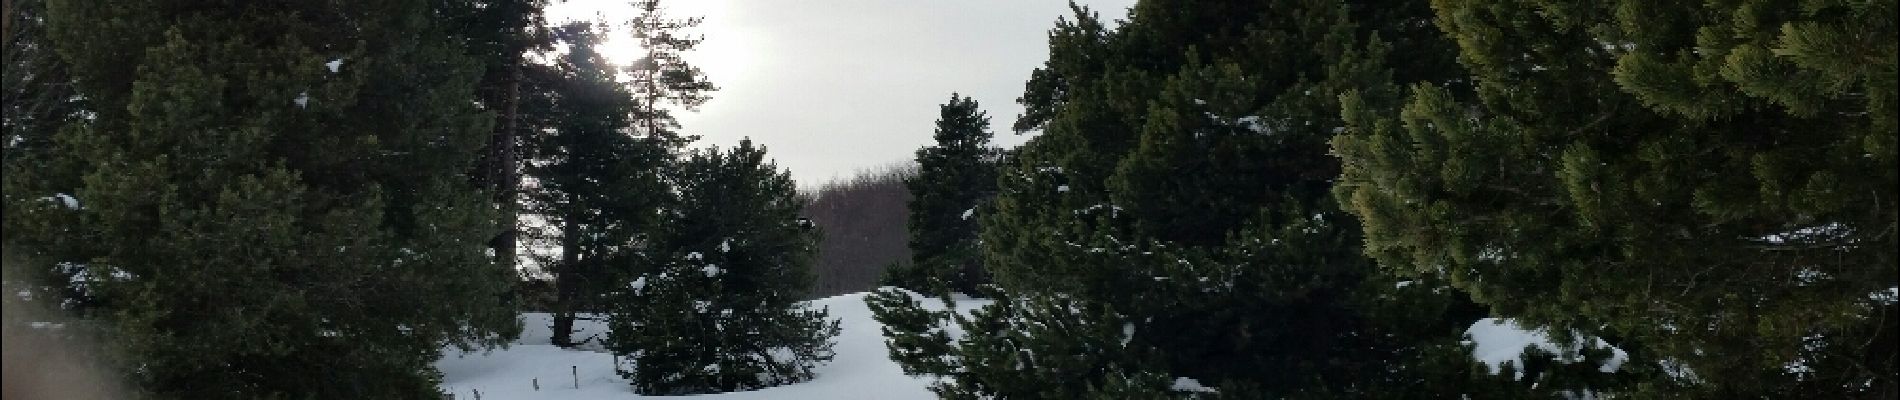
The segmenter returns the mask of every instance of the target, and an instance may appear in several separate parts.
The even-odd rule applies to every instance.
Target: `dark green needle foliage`
[[[810,266],[816,246],[816,232],[797,216],[803,205],[789,174],[765,159],[765,150],[744,139],[736,148],[695,150],[683,160],[671,178],[675,197],[654,228],[646,255],[652,266],[615,287],[607,345],[619,360],[619,370],[639,393],[667,395],[730,392],[811,380],[813,367],[832,359],[832,339],[839,331],[838,321],[829,319],[827,311],[810,309],[799,302],[812,281]]]
[[[601,309],[600,298],[620,278],[641,267],[638,254],[646,230],[650,230],[667,198],[664,175],[672,159],[672,149],[662,141],[629,135],[635,102],[626,85],[616,79],[616,70],[597,50],[606,33],[592,23],[574,23],[554,29],[557,40],[568,48],[553,66],[558,73],[549,84],[548,126],[538,138],[527,172],[538,185],[528,192],[532,211],[547,216],[546,236],[555,237],[561,250],[559,260],[549,260],[556,291],[552,344],[568,347],[594,338],[574,338],[570,336],[578,313],[595,312]]]
[[[989,119],[973,99],[953,94],[949,102],[941,105],[934,135],[936,144],[916,151],[917,174],[904,181],[911,194],[909,223],[912,264],[893,272],[893,284],[915,290],[932,292],[939,286],[958,293],[978,293],[977,286],[989,282],[982,263],[977,234],[976,213],[995,194],[997,161],[1002,152],[990,145]]]
[[[1375,38],[1390,27],[1358,25],[1353,18],[1402,24],[1426,23],[1429,10],[1420,2],[1343,3],[1292,1],[1245,2],[1144,1],[1114,30],[1083,9],[1050,32],[1051,59],[1032,74],[1021,100],[1027,109],[1016,130],[1043,130],[1000,167],[997,194],[979,220],[984,265],[995,280],[994,303],[967,315],[924,311],[898,291],[881,292],[869,301],[884,314],[893,355],[912,374],[942,377],[933,390],[948,398],[1422,398],[1457,397],[1465,386],[1441,381],[1469,375],[1472,362],[1455,344],[1480,311],[1435,279],[1402,279],[1379,272],[1361,250],[1358,224],[1329,195],[1340,164],[1328,154],[1328,141],[1342,126],[1337,97],[1362,82],[1380,80],[1386,44]],[[1443,54],[1425,65],[1453,65]],[[1414,39],[1415,46],[1444,45],[1429,39]],[[1419,76],[1450,76],[1442,71],[1420,71]]]
[[[120,371],[155,398],[421,398],[439,395],[432,363],[447,344],[465,347],[501,343],[520,331],[503,300],[513,276],[484,253],[496,218],[483,191],[467,182],[464,175],[489,131],[491,117],[471,104],[478,66],[428,18],[435,11],[428,1],[395,1],[358,4],[146,1],[128,2],[53,1],[45,5],[48,38],[66,63],[88,108],[56,136],[56,150],[77,161],[69,166],[80,179],[39,187],[40,193],[8,192],[7,241],[30,253],[35,267],[62,272],[84,296],[77,311],[99,326]]]
[[[1647,369],[1665,363],[1677,371],[1625,390],[1638,397],[1701,398],[1890,398],[1898,395],[1895,286],[1900,266],[1900,172],[1896,117],[1896,7],[1893,1],[1466,1],[1436,1],[1437,25],[1453,39],[1476,96],[1431,83],[1398,90],[1373,84],[1344,103],[1350,131],[1333,142],[1346,167],[1337,192],[1340,202],[1365,221],[1368,253],[1401,273],[1445,278],[1499,312],[1540,324],[1620,339],[1619,345],[1650,360],[1633,366]]]

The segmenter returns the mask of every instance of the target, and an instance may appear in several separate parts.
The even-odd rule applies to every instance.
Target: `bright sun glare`
[[[693,0],[662,2],[663,13],[669,18],[706,17],[700,26],[686,32],[695,35],[702,35],[711,39],[686,54],[687,59],[712,75],[717,71],[733,71],[744,61],[729,41],[738,39],[719,32],[722,25],[718,18],[729,7],[726,1]],[[637,13],[631,3],[622,1],[593,1],[581,0],[563,2],[551,5],[546,10],[547,18],[551,25],[558,25],[573,21],[594,20],[604,20],[613,31],[609,39],[602,44],[601,52],[611,62],[617,65],[628,65],[641,57],[642,49],[637,40],[627,36],[623,23]]]

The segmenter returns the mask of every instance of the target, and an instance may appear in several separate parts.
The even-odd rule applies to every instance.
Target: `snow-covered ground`
[[[466,353],[451,348],[436,365],[444,375],[443,389],[459,399],[473,399],[494,400],[559,398],[577,400],[646,398],[633,393],[627,381],[614,372],[612,355],[597,348],[573,350],[557,348],[549,344],[550,315],[542,313],[523,314],[525,330],[521,339],[507,349]],[[881,329],[864,302],[865,292],[813,300],[810,305],[829,308],[832,317],[841,319],[841,333],[836,339],[835,360],[816,369],[816,379],[807,382],[752,391],[694,396],[709,399],[888,399],[895,400],[936,398],[927,390],[928,380],[903,375],[899,366],[889,359]],[[576,339],[605,333],[601,321],[577,321]],[[958,301],[959,311],[967,311],[985,304],[980,301]],[[927,307],[941,309],[941,302],[922,300]]]
[[[1519,326],[1514,320],[1506,318],[1484,318],[1473,323],[1466,332],[1467,338],[1473,342],[1473,357],[1487,366],[1495,375],[1504,363],[1511,363],[1520,367],[1524,364],[1524,349],[1533,346],[1550,353],[1560,355],[1560,362],[1573,362],[1580,357],[1579,350],[1586,347],[1595,348],[1609,348],[1613,356],[1600,365],[1599,370],[1606,373],[1617,371],[1628,358],[1627,353],[1599,338],[1589,337],[1578,337],[1574,343],[1564,347],[1553,341],[1544,328],[1528,329]],[[1518,371],[1518,379],[1522,378],[1522,371]]]
[[[450,349],[436,365],[444,373],[443,389],[460,399],[494,400],[561,398],[579,400],[649,398],[634,394],[627,381],[614,373],[612,356],[596,346],[573,349],[560,349],[549,344],[550,316],[544,313],[523,314],[525,329],[522,338],[507,349],[466,353]],[[808,382],[753,391],[700,395],[693,398],[738,400],[743,399],[803,400],[808,399],[932,399],[927,379],[905,376],[895,362],[889,359],[881,329],[864,302],[865,293],[855,293],[810,301],[812,306],[829,308],[832,317],[842,320],[833,361],[816,369],[816,378]],[[1569,346],[1557,346],[1543,330],[1518,328],[1511,320],[1487,318],[1474,323],[1466,333],[1475,346],[1473,357],[1495,369],[1506,361],[1520,363],[1524,347],[1532,345],[1557,354],[1574,354],[1578,345],[1609,346],[1597,339]],[[576,321],[576,340],[606,333],[602,321]],[[1612,349],[1616,355],[1601,367],[1606,372],[1615,371],[1626,358],[1621,349]],[[984,305],[987,301],[959,298],[958,311],[965,312]],[[942,310],[942,304],[933,299],[920,299],[928,308]]]

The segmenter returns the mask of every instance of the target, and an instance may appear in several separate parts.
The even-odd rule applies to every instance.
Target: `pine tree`
[[[1019,398],[1218,397],[1237,398],[1440,397],[1460,395],[1457,387],[1418,393],[1441,344],[1453,343],[1482,312],[1431,280],[1401,286],[1399,278],[1381,273],[1360,252],[1358,226],[1328,195],[1339,167],[1325,146],[1341,123],[1336,97],[1376,71],[1353,62],[1383,27],[1357,25],[1348,5],[1339,3],[1143,1],[1119,29],[1108,29],[1085,11],[1051,31],[1051,59],[1027,83],[1017,129],[1043,129],[1000,171],[998,196],[981,220],[986,265],[999,288],[995,303],[971,315],[892,313],[892,351],[909,372],[946,378],[932,389],[946,398]],[[1376,13],[1367,20],[1417,22],[1425,7],[1418,2],[1360,5]],[[966,334],[954,339],[930,334],[943,321],[952,321]],[[881,294],[871,299],[879,309],[899,308],[906,299]],[[1212,391],[1183,383],[1204,382]]]
[[[1344,113],[1352,127],[1334,146],[1346,164],[1338,199],[1366,222],[1367,253],[1405,273],[1446,278],[1496,311],[1542,325],[1616,338],[1619,346],[1657,361],[1686,368],[1626,390],[1640,396],[1683,398],[1795,397],[1888,398],[1897,394],[1894,320],[1900,316],[1893,292],[1900,266],[1894,234],[1900,195],[1896,116],[1896,2],[1742,1],[1691,3],[1633,1],[1525,3],[1437,1],[1437,25],[1453,38],[1476,95],[1441,85],[1375,90],[1348,97]]]
[[[977,236],[976,216],[982,203],[994,196],[996,181],[996,160],[1000,152],[988,144],[993,134],[988,131],[989,119],[973,99],[953,94],[948,102],[940,106],[940,114],[933,137],[937,145],[916,150],[917,175],[906,179],[905,183],[911,194],[909,222],[912,278],[899,280],[898,285],[916,290],[934,292],[938,286],[960,293],[978,293],[977,286],[988,282],[981,262]]]
[[[817,236],[797,215],[803,204],[788,173],[765,160],[765,150],[744,139],[736,148],[693,151],[681,164],[672,179],[677,197],[663,214],[645,254],[653,266],[620,286],[610,317],[611,332],[607,344],[619,360],[619,370],[641,394],[685,394],[726,392],[793,383],[812,379],[812,368],[831,359],[832,338],[839,332],[838,321],[828,319],[827,310],[812,310],[797,302],[813,280],[809,270]]]
[[[5,21],[0,60],[0,189],[0,233],[9,260],[44,259],[58,258],[71,249],[55,248],[45,241],[14,233],[64,226],[67,221],[44,220],[28,221],[13,217],[15,213],[63,200],[58,194],[71,194],[80,183],[82,159],[58,150],[57,133],[71,121],[82,119],[84,101],[75,95],[68,67],[51,46],[47,33],[44,2],[39,0],[8,0],[1,20]],[[51,289],[52,297],[60,297],[62,290],[41,285],[35,278],[46,276],[48,271],[24,271],[12,270],[21,263],[9,263],[9,283],[21,289]],[[27,223],[46,223],[40,227],[27,227]]]
[[[490,243],[497,261],[510,270],[517,269],[518,243],[525,240],[520,235],[524,161],[531,156],[537,119],[535,103],[549,88],[537,86],[548,72],[545,66],[527,61],[530,54],[552,50],[552,38],[542,13],[547,0],[467,0],[439,2],[436,17],[446,21],[445,26],[453,27],[450,33],[465,43],[469,53],[481,62],[483,72],[477,88],[478,102],[483,109],[493,111],[496,120],[491,134],[471,175],[473,179],[489,191],[502,216],[498,220],[497,233]]]
[[[568,50],[556,63],[561,75],[548,85],[552,87],[551,124],[537,142],[539,148],[529,170],[539,187],[530,195],[538,213],[546,215],[561,249],[561,260],[552,265],[556,296],[551,342],[559,347],[579,344],[570,336],[578,313],[598,310],[598,299],[615,277],[638,263],[626,262],[637,250],[642,232],[654,222],[667,187],[661,178],[671,158],[670,150],[657,141],[628,136],[634,102],[630,91],[615,77],[616,71],[596,49],[607,33],[593,23],[575,23],[555,29]]]
[[[34,267],[61,270],[89,300],[77,312],[102,325],[119,365],[140,388],[157,398],[410,398],[439,396],[432,364],[445,344],[466,347],[504,343],[520,331],[512,311],[501,302],[513,276],[482,253],[495,218],[482,192],[462,179],[489,127],[489,116],[471,106],[477,70],[462,48],[426,19],[435,11],[429,2],[395,1],[341,8],[325,4],[251,4],[210,7],[194,2],[150,1],[132,5],[60,0],[46,4],[48,35],[86,98],[86,116],[61,130],[55,151],[79,160],[80,186],[8,212],[8,238],[31,238],[22,248],[43,256]]]
[[[678,107],[691,111],[710,99],[709,93],[718,90],[699,69],[684,59],[683,54],[694,49],[704,38],[686,32],[702,23],[703,17],[672,18],[665,15],[665,8],[660,0],[634,0],[632,4],[638,15],[625,22],[625,26],[644,52],[641,58],[624,68],[631,81],[629,85],[636,97],[635,131],[639,136],[663,140],[677,146],[697,140],[697,136],[683,135],[679,132],[680,126],[669,107]]]

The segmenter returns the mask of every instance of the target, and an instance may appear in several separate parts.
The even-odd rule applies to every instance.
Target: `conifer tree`
[[[642,234],[655,220],[667,189],[662,177],[671,159],[670,150],[657,141],[629,136],[634,100],[626,86],[616,79],[616,71],[596,49],[607,33],[593,23],[574,23],[556,29],[557,37],[569,48],[556,64],[560,74],[552,83],[550,125],[538,142],[539,148],[529,170],[539,186],[531,196],[559,240],[562,258],[552,265],[556,296],[551,342],[559,347],[579,344],[570,336],[577,313],[598,310],[598,298],[619,273],[639,264],[628,261],[642,241]]]
[[[1633,1],[1437,2],[1437,25],[1454,39],[1476,96],[1439,84],[1369,90],[1348,97],[1344,113],[1352,128],[1333,143],[1346,164],[1338,200],[1365,221],[1368,253],[1402,273],[1446,278],[1494,310],[1542,325],[1612,337],[1631,352],[1682,368],[1627,390],[1641,396],[1683,398],[1896,397],[1896,278],[1900,265],[1894,228],[1900,217],[1900,150],[1896,150],[1896,2],[1888,2],[1738,1],[1695,3]]]
[[[548,67],[527,60],[531,54],[551,50],[553,37],[547,28],[542,11],[547,0],[471,0],[438,2],[436,17],[444,21],[451,34],[464,43],[469,53],[481,63],[482,73],[477,89],[477,104],[494,113],[495,121],[492,133],[471,173],[473,180],[489,191],[502,216],[498,220],[497,232],[490,245],[498,262],[512,270],[520,256],[517,243],[524,240],[520,234],[524,161],[530,157],[538,120],[543,119],[536,111],[548,88],[536,85],[545,81]]]
[[[981,204],[995,194],[998,150],[990,146],[989,119],[973,99],[953,94],[948,102],[940,106],[940,114],[933,137],[937,145],[916,150],[917,174],[906,179],[905,184],[911,193],[909,225],[912,256],[909,277],[897,279],[897,284],[914,290],[934,292],[938,286],[960,293],[978,293],[977,286],[988,281],[982,266],[977,237],[976,215]]]
[[[765,150],[746,140],[728,151],[715,148],[691,152],[671,178],[676,196],[653,229],[651,247],[644,251],[652,267],[621,283],[610,316],[611,331],[607,344],[619,360],[618,371],[642,394],[686,394],[728,392],[811,380],[813,367],[832,358],[832,339],[839,331],[838,321],[829,319],[827,310],[813,310],[797,302],[811,283],[810,265],[815,247],[816,234],[797,215],[803,204],[789,175],[765,159]]]
[[[684,135],[679,132],[680,127],[670,107],[678,107],[691,111],[710,99],[710,92],[718,90],[698,68],[685,60],[683,54],[694,49],[705,38],[686,32],[702,23],[704,17],[675,18],[665,15],[666,9],[660,0],[634,0],[632,4],[637,13],[635,17],[625,22],[625,26],[644,52],[643,56],[624,68],[630,79],[629,85],[636,99],[634,119],[637,136],[661,140],[676,146],[681,146],[696,140],[696,136]]]
[[[1481,312],[1431,280],[1400,284],[1360,255],[1358,225],[1328,197],[1339,164],[1327,155],[1326,142],[1341,125],[1336,96],[1377,71],[1351,63],[1382,27],[1357,26],[1347,4],[1303,2],[1199,2],[1143,1],[1119,28],[1110,30],[1085,11],[1051,31],[1051,60],[1027,82],[1018,129],[1043,129],[1000,171],[998,196],[981,220],[986,265],[995,277],[997,302],[971,315],[896,313],[890,323],[893,354],[911,373],[944,377],[933,389],[947,398],[1109,398],[1122,397],[1334,398],[1457,396],[1457,387],[1434,393],[1414,392],[1432,372],[1422,369]],[[1366,5],[1382,20],[1417,22],[1423,4],[1400,1],[1392,6]],[[871,300],[878,309],[902,309],[908,299],[880,294]],[[965,333],[957,339],[936,333],[943,321],[952,321]]]
[[[49,39],[69,67],[88,112],[59,133],[56,151],[76,159],[82,181],[69,192],[30,194],[52,199],[8,210],[8,241],[37,254],[36,267],[62,271],[87,300],[78,311],[101,327],[118,365],[145,392],[156,398],[414,398],[439,396],[432,364],[445,344],[466,347],[502,343],[520,331],[514,315],[501,301],[513,276],[483,254],[495,220],[483,192],[462,178],[490,127],[489,116],[471,105],[476,66],[444,31],[430,23],[432,2],[395,1],[339,7],[329,4],[223,4],[215,8],[196,2],[148,1],[136,5],[57,0],[46,5]]]

